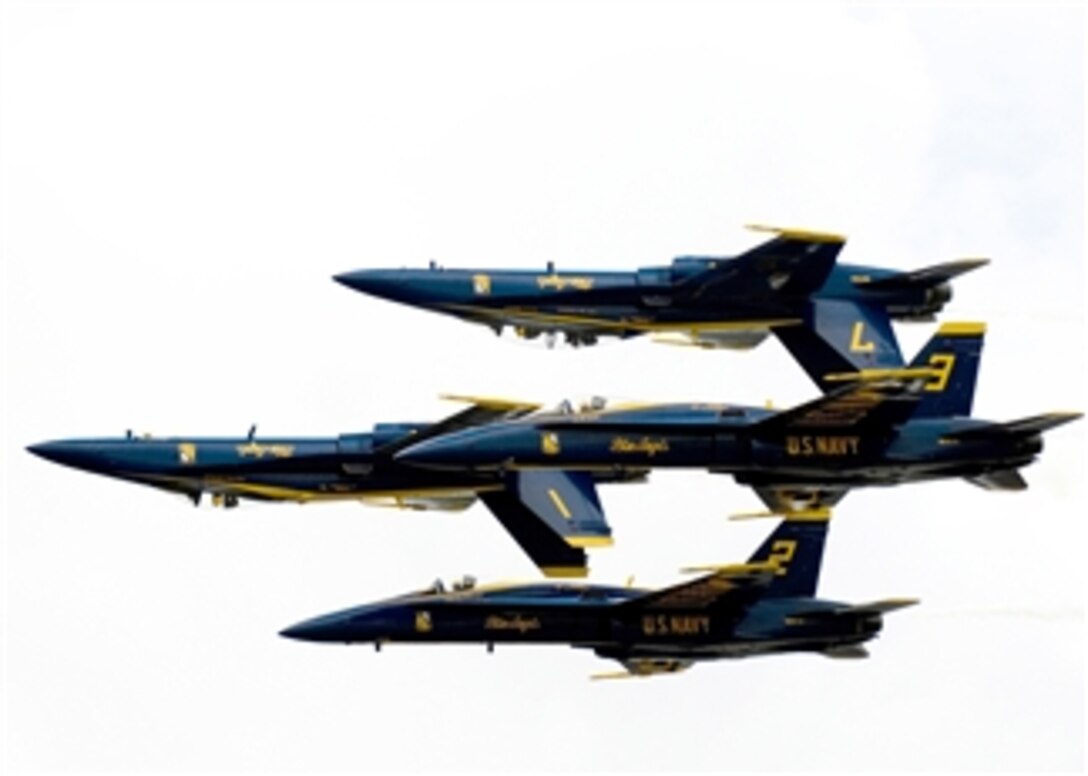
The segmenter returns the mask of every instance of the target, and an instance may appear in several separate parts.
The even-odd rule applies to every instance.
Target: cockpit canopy
[[[476,587],[477,581],[475,577],[465,573],[460,579],[451,582],[449,589],[455,592],[462,592],[474,589]],[[442,594],[448,591],[441,578],[437,578],[431,584],[423,593],[433,595]]]
[[[541,414],[556,415],[575,415],[603,411],[608,406],[608,401],[605,397],[597,396],[591,396],[587,398],[567,398],[558,403],[554,408],[543,410]]]

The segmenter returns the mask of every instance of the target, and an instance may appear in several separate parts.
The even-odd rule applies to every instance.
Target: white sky
[[[159,434],[241,434],[255,421],[263,434],[320,435],[367,429],[376,421],[436,419],[455,409],[435,398],[446,391],[557,400],[567,394],[793,404],[815,390],[774,341],[749,354],[709,353],[638,342],[556,352],[498,341],[486,330],[354,294],[328,279],[346,269],[408,265],[628,268],[668,262],[676,253],[735,253],[758,241],[739,226],[753,220],[849,233],[842,260],[911,269],[962,256],[992,256],[994,264],[962,279],[945,319],[990,323],[975,414],[997,420],[1084,407],[1084,16],[1082,8],[753,8],[713,4],[11,3],[0,24],[0,175],[4,334],[3,396],[6,765],[10,770],[155,771],[730,769],[1082,769],[1084,765],[1084,422],[1054,431],[1024,494],[993,494],[956,482],[853,494],[832,524],[821,593],[847,601],[916,595],[923,605],[891,616],[866,663],[797,656],[704,664],[681,676],[602,684],[586,678],[606,666],[590,654],[559,648],[346,648],[289,643],[274,634],[296,620],[470,571],[483,581],[533,577],[535,570],[482,506],[460,515],[397,513],[351,505],[246,505],[230,513],[38,461],[21,448],[46,439],[153,431]],[[742,561],[772,525],[725,520],[758,502],[728,477],[659,472],[650,484],[602,491],[618,545],[592,555],[593,580],[669,584],[686,563]],[[934,327],[899,327],[905,353],[913,354]]]

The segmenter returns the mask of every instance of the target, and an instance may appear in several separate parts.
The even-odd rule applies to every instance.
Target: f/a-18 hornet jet
[[[833,506],[849,488],[959,477],[987,489],[1021,490],[1027,485],[1017,470],[1033,461],[1042,448],[1041,433],[1082,416],[1076,412],[1054,412],[1003,423],[970,418],[985,328],[981,323],[944,324],[908,367],[824,375],[826,382],[840,387],[811,402],[784,411],[729,404],[671,404],[608,408],[604,406],[535,414],[406,446],[395,459],[436,470],[507,471],[554,468],[612,473],[670,467],[700,468],[733,475],[737,482],[752,486],[774,513],[812,505]]]
[[[257,438],[254,433],[238,438],[154,438],[129,435],[117,438],[59,440],[33,445],[27,449],[40,457],[78,469],[143,484],[186,495],[198,506],[204,493],[209,493],[215,505],[233,507],[242,499],[307,502],[335,500],[356,500],[378,505],[420,509],[461,510],[470,506],[478,496],[547,576],[586,576],[587,560],[584,548],[611,545],[611,532],[603,514],[594,483],[640,479],[645,473],[530,472],[430,472],[396,462],[393,456],[408,444],[458,430],[520,416],[537,409],[539,405],[487,399],[467,399],[473,406],[436,423],[378,423],[370,433],[349,433],[331,438]]]
[[[561,335],[572,345],[591,345],[604,335],[626,338],[654,332],[662,341],[712,348],[749,349],[773,331],[790,350],[824,348],[856,367],[902,365],[890,320],[931,321],[951,298],[951,279],[987,263],[987,259],[965,259],[907,272],[875,267],[835,263],[847,238],[837,234],[762,226],[749,227],[776,236],[737,256],[680,256],[670,264],[623,272],[581,271],[557,272],[550,263],[546,271],[441,268],[433,263],[428,269],[367,269],[336,275],[335,280],[360,292],[483,324],[500,333],[506,326],[526,338]]]
[[[340,643],[374,643],[377,649],[389,642],[444,643],[526,644],[569,644],[621,662],[627,672],[601,674],[597,679],[679,672],[699,660],[794,652],[806,652],[852,658],[868,656],[862,644],[878,635],[883,614],[918,602],[913,599],[890,599],[857,606],[815,597],[828,523],[828,510],[793,513],[777,526],[747,563],[695,569],[710,572],[691,581],[656,591],[625,587],[544,583],[476,587],[470,576],[447,592],[439,582],[430,589],[314,618],[284,629],[280,635],[306,641]]]

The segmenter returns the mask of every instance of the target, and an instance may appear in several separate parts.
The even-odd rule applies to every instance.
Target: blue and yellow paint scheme
[[[500,333],[507,327],[526,339],[544,335],[553,343],[557,334],[573,345],[592,345],[601,337],[629,338],[650,333],[661,342],[711,348],[750,349],[774,332],[818,383],[825,372],[904,365],[890,321],[931,321],[951,298],[951,279],[987,263],[986,259],[963,259],[909,272],[836,263],[847,238],[839,234],[753,225],[754,230],[772,233],[772,238],[737,256],[680,256],[670,264],[624,272],[579,271],[558,273],[550,264],[545,271],[440,268],[433,263],[429,269],[366,269],[337,275],[334,279],[348,287],[370,295],[483,324]]]
[[[530,472],[452,472],[423,470],[395,461],[395,454],[410,444],[466,428],[517,417],[538,408],[535,404],[450,396],[470,401],[470,407],[437,423],[378,423],[371,432],[345,434],[331,438],[258,438],[254,432],[239,438],[180,437],[172,438],[137,437],[61,440],[29,446],[29,451],[45,459],[74,468],[184,494],[198,505],[206,492],[216,506],[235,507],[241,500],[310,502],[354,500],[375,505],[415,509],[463,510],[480,498],[546,576],[586,576],[586,547],[610,546],[612,539],[596,490],[596,483],[641,479],[644,474],[546,471]]]
[[[593,678],[641,677],[682,671],[697,661],[791,652],[808,652],[834,657],[866,657],[864,644],[881,632],[884,614],[917,603],[916,599],[888,599],[858,606],[815,597],[828,527],[828,511],[792,515],[779,524],[746,563],[711,567],[693,580],[655,591],[617,586],[559,583],[477,586],[470,577],[447,590],[440,582],[428,589],[306,620],[283,630],[280,635],[296,640],[331,643],[373,643],[378,650],[387,643],[483,643],[491,649],[497,644],[567,644],[622,663],[624,672],[599,674]]]
[[[986,326],[976,323],[945,323],[908,367],[824,374],[831,391],[816,400],[783,411],[729,404],[679,404],[539,413],[410,445],[396,459],[433,470],[522,471],[545,468],[606,472],[668,468],[704,468],[712,472],[732,474],[738,482],[751,486],[774,512],[835,504],[849,488],[959,477],[988,489],[1017,490],[1027,487],[1018,470],[1034,461],[1042,446],[1042,432],[1080,417],[1080,412],[1054,412],[1003,424],[970,417]]]

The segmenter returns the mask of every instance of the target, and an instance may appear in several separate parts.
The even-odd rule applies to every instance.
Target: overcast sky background
[[[961,279],[944,319],[989,322],[975,415],[996,420],[1084,407],[1084,14],[1082,8],[755,8],[711,4],[11,3],[4,5],[0,35],[0,184],[2,229],[5,756],[9,770],[156,771],[727,769],[1084,769],[1084,422],[1052,432],[1025,494],[988,493],[959,481],[854,493],[836,510],[820,593],[847,601],[918,595],[923,605],[889,616],[868,662],[794,656],[702,664],[679,676],[601,684],[586,677],[610,666],[583,651],[555,648],[392,647],[383,651],[288,642],[275,633],[297,620],[469,572],[483,581],[533,578],[536,571],[481,505],[461,515],[392,512],[355,505],[247,505],[230,512],[45,463],[22,451],[37,440],[138,432],[204,434],[334,435],[385,421],[437,419],[458,408],[436,398],[449,391],[556,401],[568,395],[796,404],[816,391],[775,341],[747,354],[670,348],[641,341],[574,351],[498,341],[488,330],[354,294],[329,280],[337,271],[408,265],[625,269],[669,262],[677,253],[738,253],[761,238],[739,228],[752,221],[844,231],[851,238],[840,260],[911,269],[963,256],[992,256],[993,265]],[[758,503],[728,477],[661,472],[648,485],[605,488],[602,495],[618,544],[592,555],[593,581],[670,584],[683,564],[743,561],[773,525],[725,519]],[[904,352],[911,356],[935,327],[899,326]]]

